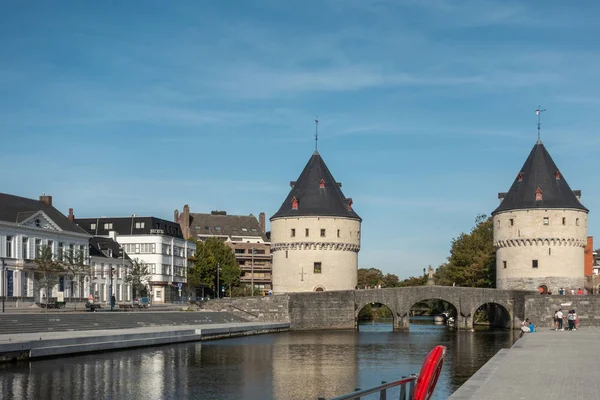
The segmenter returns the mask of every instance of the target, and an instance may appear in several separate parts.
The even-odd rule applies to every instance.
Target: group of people
[[[587,289],[578,288],[578,289],[571,288],[571,289],[560,288],[558,292],[560,296],[561,295],[587,295],[589,294]],[[553,293],[549,290],[546,291],[544,287],[540,285],[539,289],[539,293],[542,294],[546,294],[550,295]]]
[[[564,331],[564,320],[566,317],[567,323],[567,330],[577,330],[578,328],[579,320],[575,309],[569,310],[567,315],[565,316],[561,309],[560,309],[555,312],[554,319],[554,330]]]
[[[522,322],[521,331],[522,332],[521,334],[525,333],[529,333],[536,332],[536,328],[534,323],[527,318]]]

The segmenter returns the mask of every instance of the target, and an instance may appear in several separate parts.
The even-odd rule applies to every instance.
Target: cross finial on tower
[[[538,143],[542,142],[541,141],[540,138],[541,120],[541,113],[546,111],[546,109],[542,109],[539,105],[537,110],[536,108],[536,113],[538,117],[537,127],[538,135]]]
[[[314,121],[315,121],[315,151],[319,150],[318,149],[318,116],[317,116]]]

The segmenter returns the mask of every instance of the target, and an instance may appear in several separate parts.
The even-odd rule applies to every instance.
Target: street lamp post
[[[254,247],[252,247],[251,252],[252,252],[251,265],[251,296],[254,296],[254,257],[255,251]]]
[[[216,297],[217,299],[220,298],[220,294],[219,287],[220,283],[219,276],[220,265],[218,262],[217,267],[217,275],[216,288],[215,286],[216,292]]]
[[[2,275],[2,290],[3,294],[2,301],[2,313],[6,312],[5,311],[5,301],[7,294],[7,283],[5,259],[1,257]]]

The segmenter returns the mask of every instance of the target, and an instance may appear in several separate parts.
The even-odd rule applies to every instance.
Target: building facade
[[[90,273],[90,279],[86,279],[87,293],[93,294],[95,302],[110,303],[110,299],[111,287],[117,303],[127,303],[132,301],[132,287],[131,283],[127,281],[127,276],[131,272],[132,262],[130,258],[119,244],[112,238],[108,237],[95,236],[90,239],[89,251],[91,268]]]
[[[342,185],[335,180],[319,153],[315,151],[296,181],[290,182],[291,190],[280,208],[271,218],[271,251],[273,255],[273,289],[274,293],[338,290],[352,290],[357,286],[358,254],[360,248],[360,239],[361,219],[352,207],[352,199],[345,197],[341,190]]]
[[[84,285],[79,283],[81,277],[73,279],[77,284],[71,285],[67,276],[61,276],[57,285],[50,289],[50,293],[46,294],[43,290],[37,287],[34,274],[36,267],[34,260],[40,255],[40,251],[43,246],[49,247],[55,259],[61,261],[68,252],[74,252],[78,251],[85,255],[84,262],[89,263],[87,255],[90,235],[72,222],[72,211],[68,217],[59,212],[52,204],[52,196],[42,195],[38,200],[0,193],[0,263],[4,264],[6,271],[0,275],[0,296],[24,298],[32,298],[36,301],[40,301],[41,297],[57,297],[60,291],[66,298],[81,298],[86,296]]]
[[[196,243],[185,239],[178,224],[173,222],[153,217],[138,217],[134,215],[130,217],[108,217],[75,219],[76,223],[87,232],[95,236],[110,237],[123,247],[128,256],[133,260],[138,260],[145,263],[149,271],[148,288],[152,303],[168,303],[180,300],[179,291],[179,283],[182,287],[187,281],[187,272],[192,263],[188,260],[195,253]]]
[[[260,212],[258,221],[253,214],[247,216],[229,215],[224,211],[213,211],[209,214],[197,213],[190,213],[189,206],[185,205],[182,212],[175,210],[174,218],[180,225],[185,237],[193,238],[200,241],[204,241],[210,237],[217,237],[230,247],[234,253],[242,273],[240,280],[242,284],[250,290],[253,286],[255,291],[267,292],[272,289],[272,268],[270,242],[266,235],[265,214]]]
[[[552,159],[542,142],[538,140],[524,164],[517,174],[508,192],[499,194],[502,203],[492,212],[493,224],[494,244],[497,249],[497,275],[496,286],[500,289],[516,289],[550,291],[557,294],[559,289],[583,288],[585,283],[584,264],[584,249],[587,244],[587,219],[588,211],[580,202],[581,191],[572,191],[564,176]]]

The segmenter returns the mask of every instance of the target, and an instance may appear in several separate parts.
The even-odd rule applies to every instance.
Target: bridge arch
[[[406,330],[410,329],[410,313],[412,308],[417,304],[431,300],[441,301],[449,304],[451,308],[451,314],[456,321],[460,314],[460,301],[446,296],[442,294],[435,294],[420,294],[416,296],[409,296],[405,303],[405,306],[401,309],[397,310],[397,325],[395,325],[397,329]]]
[[[359,314],[365,307],[370,306],[376,304],[387,307],[391,312],[392,322],[392,326],[395,328],[397,325],[397,316],[393,306],[392,306],[386,302],[383,302],[379,300],[375,300],[371,301],[365,301],[358,303],[355,308],[355,329],[359,331]]]
[[[496,299],[492,300],[488,301],[475,303],[471,310],[472,321],[473,325],[477,324],[476,315],[479,310],[485,309],[488,314],[488,321],[490,326],[511,329],[513,326],[514,312],[512,305],[511,305],[504,301]]]

